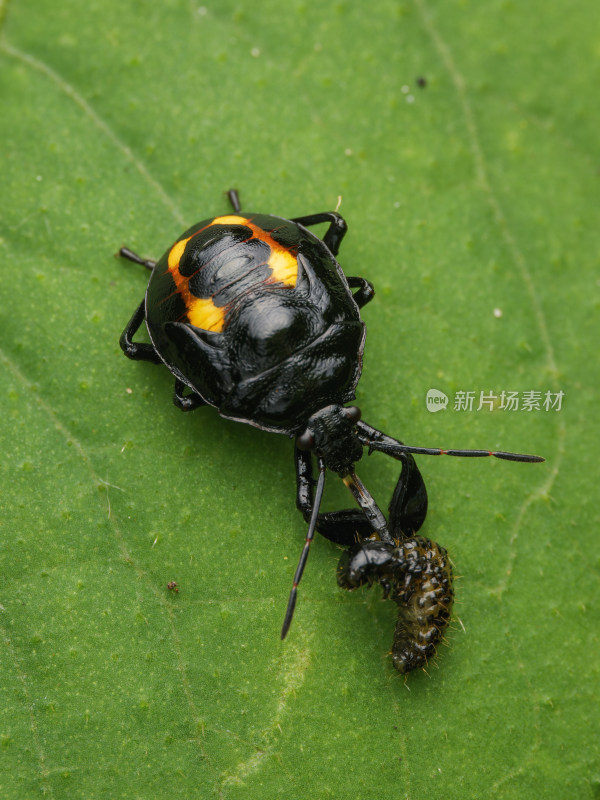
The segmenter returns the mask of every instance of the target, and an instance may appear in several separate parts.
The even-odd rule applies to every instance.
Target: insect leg
[[[323,536],[333,542],[347,547],[354,545],[357,541],[372,535],[372,528],[362,511],[358,509],[346,509],[334,512],[319,513],[316,525],[317,531]],[[315,482],[313,478],[312,457],[310,452],[295,448],[295,458],[297,487],[296,502],[297,507],[303,515],[306,522],[310,521],[313,510],[313,493]]]
[[[352,296],[360,309],[374,298],[375,293],[373,285],[366,279],[359,277],[348,277],[347,279],[348,283],[351,288],[359,288],[359,290]]]
[[[230,202],[235,213],[241,212],[241,205],[238,192],[236,189],[230,189],[227,194]]]
[[[155,264],[156,266],[156,261],[149,259],[145,259],[141,257],[126,247],[121,247],[118,254],[119,255],[133,262],[141,265],[145,267],[150,270],[154,269]]]
[[[184,394],[186,386],[183,382],[178,379],[175,380],[173,402],[181,411],[191,411],[201,406],[206,404],[202,397],[194,392],[188,394]]]
[[[120,337],[120,344],[121,348],[127,357],[134,360],[143,360],[158,364],[162,361],[151,344],[133,342],[132,338],[139,328],[144,320],[145,316],[145,301],[142,302],[134,313],[131,319]]]
[[[425,484],[422,476],[412,455],[405,453],[398,457],[402,464],[402,470],[389,506],[389,525],[392,535],[397,539],[402,539],[417,532],[421,527],[427,514],[428,500]]]
[[[334,256],[337,255],[342,240],[347,231],[347,225],[342,216],[335,212],[325,212],[292,219],[291,221],[302,225],[306,227],[325,222],[330,222],[330,226],[323,238],[323,242]]]

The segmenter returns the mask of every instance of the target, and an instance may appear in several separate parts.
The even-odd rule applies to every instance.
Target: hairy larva
[[[441,640],[450,620],[453,602],[452,569],[445,548],[424,537],[417,536],[397,542],[394,546],[380,541],[367,540],[345,552],[340,561],[337,577],[339,586],[350,591],[366,584],[378,583],[383,587],[384,597],[391,597],[398,606],[398,615],[391,652],[394,667],[403,674],[426,665],[435,655],[437,646]]]

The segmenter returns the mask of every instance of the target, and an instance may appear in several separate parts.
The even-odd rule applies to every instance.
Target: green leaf
[[[598,364],[597,235],[599,224],[597,156],[599,54],[592,3],[447,2],[295,3],[95,2],[4,2],[1,9],[3,203],[2,226],[2,500],[0,556],[0,796],[4,798],[276,798],[536,798],[600,797],[598,694],[597,406]],[[338,548],[320,537],[314,543],[289,637],[278,640],[287,597],[306,529],[295,504],[291,442],[218,417],[212,408],[184,416],[171,405],[172,377],[162,368],[123,359],[117,339],[143,294],[147,273],[112,256],[122,244],[156,258],[191,224],[228,210],[224,191],[238,187],[245,209],[292,217],[340,207],[350,227],[339,257],[346,273],[371,279],[378,295],[362,312],[369,331],[358,401],[368,422],[416,446],[497,448],[543,454],[545,464],[420,458],[431,501],[424,533],[449,549],[457,572],[455,620],[435,665],[402,681],[387,658],[396,614],[377,588],[346,595],[335,584]],[[476,410],[480,394],[564,392],[561,410]],[[397,463],[377,455],[359,464],[359,474],[385,509],[398,475]],[[428,413],[424,396],[429,389],[476,392],[474,410]],[[328,477],[328,507],[349,503],[336,476]]]

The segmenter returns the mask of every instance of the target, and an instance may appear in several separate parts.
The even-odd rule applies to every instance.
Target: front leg
[[[392,535],[399,540],[410,536],[419,530],[423,524],[426,517],[428,504],[427,492],[423,478],[412,455],[397,449],[395,445],[401,445],[400,441],[394,440],[361,420],[358,425],[360,441],[369,448],[369,452],[380,450],[391,455],[402,464],[402,469],[389,506],[389,525]]]
[[[389,526],[393,536],[397,539],[401,539],[411,536],[419,530],[425,521],[428,505],[427,492],[423,478],[412,455],[403,453],[399,459],[402,463],[402,470],[389,506]]]
[[[321,535],[337,544],[349,547],[359,541],[372,535],[373,529],[360,509],[346,509],[341,511],[320,513],[317,519],[317,530]],[[296,476],[297,486],[296,505],[308,523],[310,520],[314,504],[313,499],[315,482],[313,478],[312,458],[310,452],[301,450],[296,447],[295,454]]]

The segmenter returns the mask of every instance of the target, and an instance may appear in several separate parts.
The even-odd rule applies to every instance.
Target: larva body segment
[[[398,557],[398,568],[392,590],[392,598],[398,605],[398,616],[392,648],[392,658],[394,666],[401,674],[426,665],[435,655],[437,647],[449,623],[453,604],[452,570],[446,549],[426,538],[418,536],[401,543],[397,549],[403,552]]]
[[[450,620],[453,601],[452,570],[445,548],[424,537],[417,536],[398,542],[395,546],[379,541],[366,541],[345,552],[342,556],[338,568],[338,584],[343,588],[352,590],[366,584],[378,583],[382,585],[385,597],[390,596],[398,604],[398,616],[391,653],[394,666],[400,673],[407,673],[417,668],[425,666],[435,655],[437,647]]]

